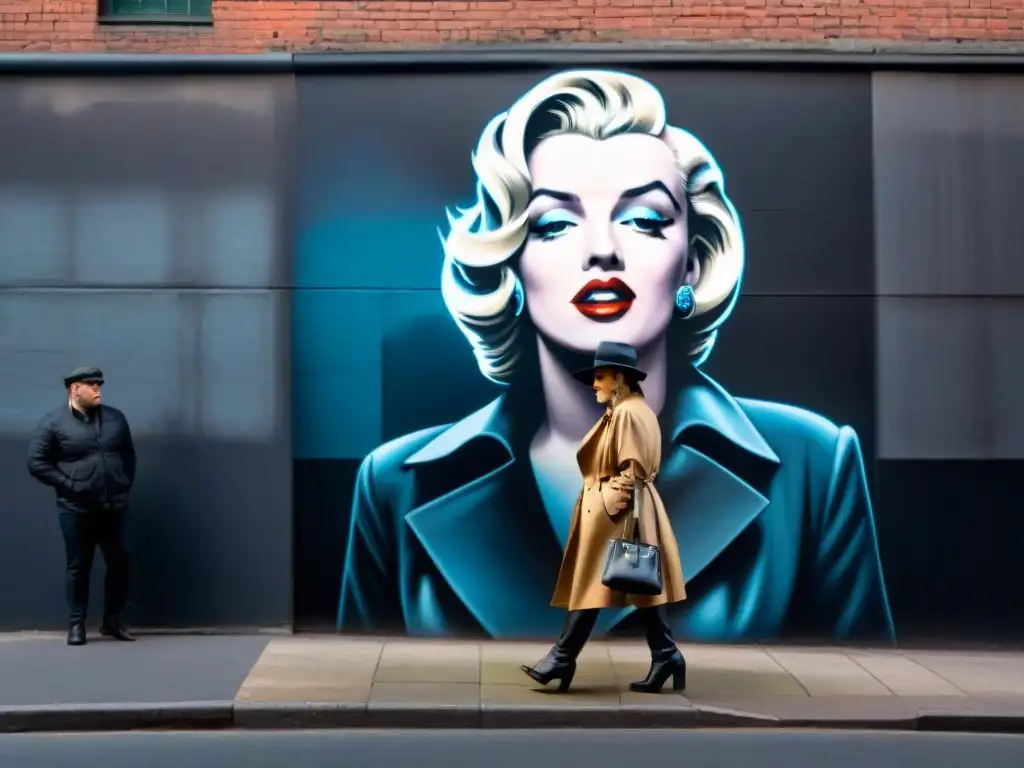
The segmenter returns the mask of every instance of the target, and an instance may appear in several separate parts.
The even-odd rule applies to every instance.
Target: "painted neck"
[[[545,405],[546,429],[551,436],[571,442],[579,442],[607,409],[607,405],[597,403],[593,389],[577,381],[545,340],[538,334],[538,356],[541,382]],[[638,351],[638,366],[648,374],[642,385],[646,400],[656,414],[660,414],[666,399],[666,356],[667,344],[664,336],[646,349]]]

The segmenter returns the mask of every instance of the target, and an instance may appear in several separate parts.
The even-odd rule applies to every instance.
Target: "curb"
[[[383,729],[495,729],[622,728],[725,729],[729,728],[822,729],[1024,734],[1024,713],[994,714],[923,711],[911,718],[781,718],[757,713],[698,705],[548,706],[486,705],[479,706],[293,702],[241,702],[225,701],[136,704],[64,704],[0,708],[0,733],[129,731],[134,730],[216,730]]]
[[[1024,714],[1019,713],[987,714],[962,714],[947,712],[934,712],[922,711],[917,718],[917,730],[922,731],[1024,734]]]
[[[231,728],[233,721],[233,702],[190,702],[143,704],[66,704],[11,707],[0,707],[0,733],[31,732],[145,730],[170,728],[196,730]]]

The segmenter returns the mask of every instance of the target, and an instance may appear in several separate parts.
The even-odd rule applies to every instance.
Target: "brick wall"
[[[452,43],[658,41],[733,41],[825,43],[840,39],[905,43],[1003,41],[1024,41],[1024,0],[479,0],[472,2],[361,0],[214,0],[214,26],[109,26],[96,23],[96,0],[0,0],[0,51],[109,51],[227,53],[423,46]]]

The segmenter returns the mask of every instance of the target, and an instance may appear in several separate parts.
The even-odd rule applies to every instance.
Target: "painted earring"
[[[525,306],[525,294],[521,282],[516,276],[513,296],[514,306],[514,312],[516,317],[520,316]]]
[[[696,308],[695,296],[691,285],[683,285],[678,290],[675,296],[675,304],[676,308],[683,318],[687,319],[693,316]]]

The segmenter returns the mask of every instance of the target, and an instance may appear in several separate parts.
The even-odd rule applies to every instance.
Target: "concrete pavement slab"
[[[907,651],[907,656],[946,680],[966,694],[977,696],[1024,695],[1024,654],[952,652],[944,651]]]
[[[574,685],[568,694],[559,694],[554,687],[542,688],[514,685],[493,685],[481,686],[481,700],[483,704],[499,705],[510,705],[559,709],[571,708],[579,706],[609,706],[618,707],[621,702],[619,692],[615,685],[606,682],[602,685],[582,685],[578,687]]]
[[[390,641],[384,645],[374,678],[376,682],[421,683],[480,683],[480,649],[478,643],[468,642]]]
[[[811,697],[838,695],[849,696],[878,696],[891,695],[893,693],[861,666],[857,664],[842,651],[834,651],[773,648],[768,650],[773,659],[796,679]]]
[[[966,694],[943,677],[923,666],[913,659],[902,654],[889,652],[853,651],[847,653],[848,657],[862,667],[894,694],[898,696],[966,696]]]
[[[407,704],[449,706],[453,705],[478,707],[481,700],[481,686],[475,683],[406,683],[378,682],[373,685],[368,704]]]
[[[525,685],[530,683],[529,679],[519,668],[521,664],[533,665],[540,661],[550,648],[550,644],[534,643],[518,643],[512,644],[483,642],[480,647],[481,672],[479,681],[484,685],[504,684]]]
[[[268,644],[237,691],[235,698],[241,701],[367,701],[384,644],[383,640],[366,639],[314,638],[277,638]]]
[[[685,645],[680,647],[686,657],[688,666],[687,693],[693,697],[728,696],[808,696],[807,690],[763,648],[751,646],[711,646]]]

